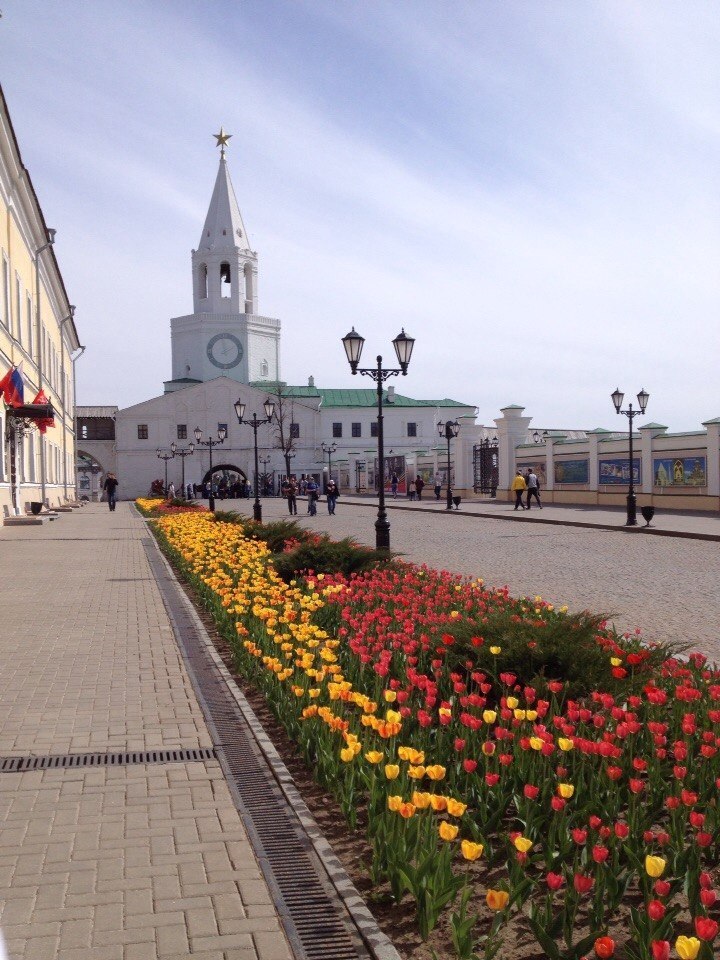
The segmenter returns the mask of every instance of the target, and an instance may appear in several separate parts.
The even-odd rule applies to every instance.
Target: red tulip
[[[615,949],[615,942],[610,936],[604,936],[596,939],[594,946],[596,955],[604,960],[613,956]]]
[[[657,896],[663,897],[667,896],[670,892],[671,886],[670,882],[666,880],[658,879],[654,885],[654,890]]]
[[[529,784],[525,784],[523,790],[524,796],[528,799],[535,800],[539,794],[539,787]]]
[[[592,849],[592,854],[593,860],[597,863],[603,863],[607,861],[609,854],[609,848],[599,845],[594,845]]]
[[[664,917],[665,913],[665,906],[660,900],[651,900],[647,905],[647,913],[651,920],[658,921]]]
[[[717,896],[714,890],[706,890],[704,889],[700,891],[700,899],[703,905],[704,906],[709,909],[714,905]]]
[[[718,922],[706,917],[696,917],[694,922],[696,933],[699,939],[708,942],[712,942],[715,938],[718,932]]]
[[[559,889],[564,883],[564,879],[562,875],[551,872],[548,872],[546,879],[547,884],[551,891],[555,891]]]
[[[713,881],[711,875],[705,871],[702,871],[699,875],[699,884],[702,889],[707,890],[712,888]]]
[[[669,941],[665,940],[656,940],[651,942],[651,945],[653,960],[670,960],[670,954],[671,946]]]
[[[594,877],[576,873],[573,879],[574,889],[579,893],[587,893],[592,889],[594,882]],[[609,957],[612,954],[608,954]]]
[[[477,761],[471,759],[467,759],[463,761],[463,767],[466,773],[472,773],[476,770],[477,766]]]

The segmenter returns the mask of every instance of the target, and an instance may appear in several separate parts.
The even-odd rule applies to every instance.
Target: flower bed
[[[155,517],[184,513],[192,513],[207,512],[207,508],[201,504],[176,498],[170,501],[164,498],[138,498],[135,502],[144,516]]]
[[[361,818],[373,849],[373,880],[388,883],[395,899],[414,898],[420,931],[425,938],[444,914],[457,956],[502,957],[505,926],[520,914],[548,958],[577,958],[591,954],[653,960],[670,956],[673,939],[677,956],[711,958],[718,927],[713,872],[718,861],[718,791],[720,787],[720,675],[698,654],[683,660],[641,643],[639,636],[619,636],[598,618],[554,609],[539,598],[521,600],[467,579],[402,563],[348,577],[317,574],[286,584],[277,575],[266,543],[248,538],[240,525],[218,522],[208,512],[165,517],[155,524],[161,541],[199,591],[235,650],[238,668],[261,689],[321,780],[335,793],[351,827]]]

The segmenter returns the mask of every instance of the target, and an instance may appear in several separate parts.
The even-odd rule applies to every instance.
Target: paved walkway
[[[0,773],[0,922],[11,960],[185,960],[288,960],[291,955],[272,901],[217,761],[137,763],[119,767],[55,769]],[[35,527],[0,528],[0,607],[4,624],[0,637],[0,757],[14,757],[209,747],[212,743],[141,543],[146,528],[129,504],[121,502],[115,514],[96,504]]]

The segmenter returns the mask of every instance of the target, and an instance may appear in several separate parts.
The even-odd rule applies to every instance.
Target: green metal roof
[[[286,396],[293,397],[321,398],[323,407],[330,408],[355,407],[374,407],[377,402],[377,393],[375,389],[327,389],[304,386],[287,386],[284,391]],[[441,400],[418,400],[401,395],[396,392],[393,400],[389,401],[387,391],[383,390],[383,398],[388,407],[421,407],[425,408],[444,407],[464,407],[474,409],[475,405],[461,402],[446,398]]]

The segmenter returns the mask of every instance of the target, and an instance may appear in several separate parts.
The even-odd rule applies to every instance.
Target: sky
[[[423,399],[451,398],[478,406],[478,422],[490,425],[507,404],[521,404],[538,428],[628,429],[609,398],[617,385],[631,401],[642,387],[650,393],[646,419],[680,432],[720,415],[720,57],[720,8],[714,1],[532,0],[291,0],[113,0],[2,0],[0,77],[23,156],[49,225],[57,228],[56,252],[86,352],[78,364],[78,403],[130,405],[160,394],[170,374],[170,318],[192,312],[190,250],[198,245],[218,166],[214,134],[222,126],[233,135],[227,152],[230,172],[251,243],[259,256],[259,313],[282,319],[282,378],[292,384],[370,388],[371,381],[351,376],[339,339],[353,326],[366,338],[365,357],[396,365],[391,342],[402,327],[417,340],[408,375],[395,383],[399,392]]]

